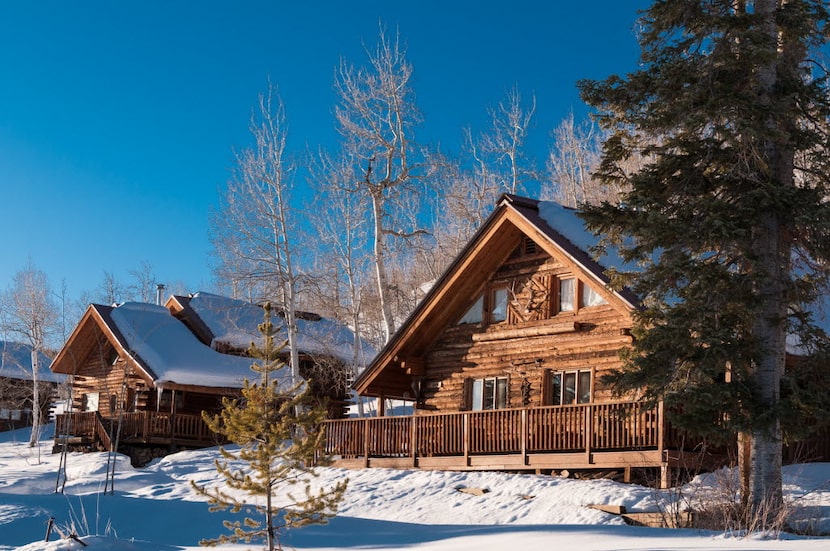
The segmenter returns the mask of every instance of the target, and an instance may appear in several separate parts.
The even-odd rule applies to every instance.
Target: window
[[[98,411],[99,403],[99,393],[95,392],[93,393],[89,393],[83,394],[82,398],[83,410],[87,412],[91,412]]]
[[[495,377],[491,378],[477,379],[472,381],[472,399],[471,410],[490,410],[503,408],[507,408],[508,398],[508,379],[505,377]]]
[[[501,287],[492,290],[491,294],[490,315],[489,323],[495,323],[505,321],[507,318],[508,292],[507,288]]]
[[[559,312],[567,312],[574,311],[575,307],[575,288],[576,280],[573,278],[559,279]]]
[[[607,304],[607,301],[591,287],[585,284],[581,284],[581,295],[580,300],[581,306],[586,307],[596,306],[600,305]]]
[[[483,302],[484,296],[482,295],[478,297],[478,298],[459,321],[458,324],[475,323],[481,323],[483,320]]]
[[[550,405],[563,405],[579,403],[589,403],[591,400],[591,370],[581,370],[579,371],[559,371],[550,373]]]

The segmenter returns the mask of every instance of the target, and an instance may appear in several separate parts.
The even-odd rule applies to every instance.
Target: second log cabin
[[[256,327],[263,321],[263,309],[258,305],[206,293],[171,297],[166,306],[144,303],[127,303],[115,306],[91,304],[50,367],[51,371],[71,376],[72,404],[70,411],[56,418],[56,447],[81,450],[116,449],[130,456],[134,464],[139,465],[176,449],[205,447],[217,444],[217,438],[202,420],[202,412],[214,413],[220,409],[222,398],[237,396],[244,380],[258,377],[250,368],[254,360],[244,355],[249,345],[260,337]],[[300,375],[316,381],[318,394],[335,404],[328,413],[333,417],[341,417],[354,362],[352,332],[341,325],[307,313],[301,327],[303,338],[299,340],[301,362]],[[278,373],[289,385],[290,369],[284,368]]]

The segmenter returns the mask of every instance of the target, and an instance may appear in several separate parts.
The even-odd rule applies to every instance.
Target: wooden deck
[[[676,442],[666,442],[671,431],[665,422],[661,406],[650,408],[636,402],[608,403],[493,410],[394,417],[379,417],[325,421],[327,431],[325,453],[334,458],[336,466],[355,468],[379,467],[463,470],[579,470],[620,469],[628,473],[631,468],[665,468],[679,466],[685,457]]]
[[[97,412],[75,412],[56,415],[55,442],[65,439],[74,444],[87,445],[106,450],[111,449],[113,441],[117,438],[119,445],[137,444],[174,445],[192,447],[205,447],[215,445],[219,439],[207,426],[201,416],[193,415],[143,411],[139,412],[124,413],[120,420],[120,431],[118,418],[104,418]]]

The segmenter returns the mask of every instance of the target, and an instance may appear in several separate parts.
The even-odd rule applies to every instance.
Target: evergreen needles
[[[817,0],[664,0],[655,2],[641,17],[641,69],[629,75],[580,83],[583,98],[598,110],[598,121],[614,134],[606,143],[598,175],[606,185],[629,189],[620,204],[585,205],[584,213],[588,226],[622,248],[623,258],[643,267],[619,278],[643,298],[636,320],[634,350],[627,355],[627,368],[610,379],[620,393],[645,388],[649,399],[665,401],[677,427],[722,440],[737,431],[739,435],[743,498],[752,516],[761,508],[781,506],[781,442],[793,427],[791,410],[811,411],[810,422],[825,417],[827,403],[815,400],[820,393],[803,392],[799,369],[784,370],[789,338],[800,345],[800,355],[826,354],[828,338],[812,325],[810,313],[826,287],[830,245],[828,95],[827,72],[816,60],[828,37],[828,3]],[[648,160],[643,169],[627,173],[624,162],[636,152]],[[826,397],[829,366],[809,370]]]
[[[263,323],[259,327],[263,342],[260,347],[252,343],[249,353],[256,361],[251,369],[260,375],[259,382],[245,381],[239,398],[223,399],[223,409],[215,415],[202,414],[210,429],[238,446],[238,450],[219,447],[223,460],[216,460],[216,467],[227,488],[192,485],[198,492],[208,498],[212,511],[257,512],[258,519],[247,517],[242,521],[224,521],[231,533],[200,542],[209,546],[227,543],[265,541],[269,551],[280,549],[279,536],[284,530],[327,521],[336,511],[347,485],[346,479],[330,488],[314,488],[312,482],[316,475],[314,468],[327,462],[317,454],[322,447],[324,435],[321,425],[326,413],[325,405],[312,405],[309,394],[310,383],[306,381],[290,383],[291,378],[279,356],[282,346],[275,346],[274,337],[277,332],[271,321],[271,305],[266,303]],[[245,499],[241,495],[257,498],[255,505]]]

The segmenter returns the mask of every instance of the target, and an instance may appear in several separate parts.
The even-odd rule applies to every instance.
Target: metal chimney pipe
[[[162,306],[163,304],[163,297],[165,286],[164,284],[158,282],[157,287],[157,294],[156,299],[157,305]]]

